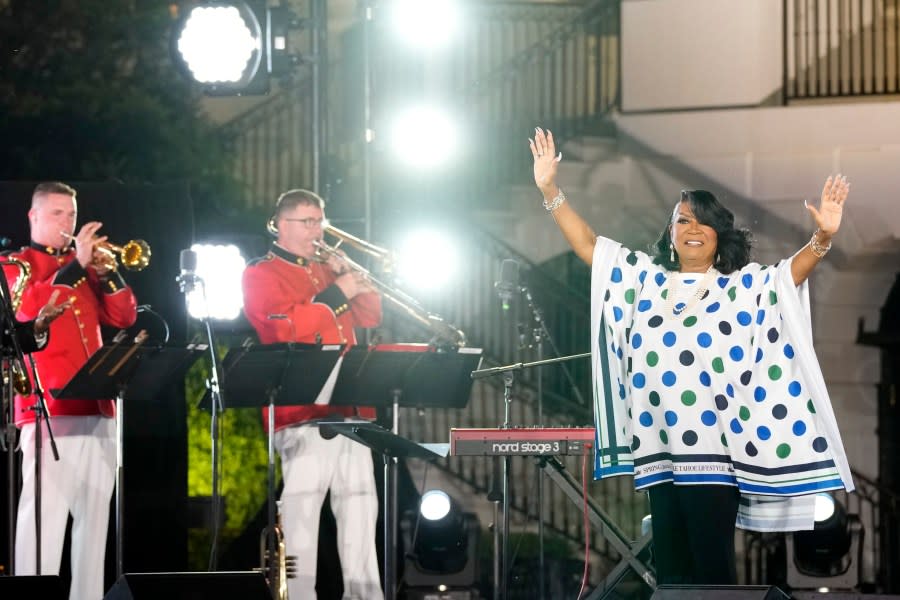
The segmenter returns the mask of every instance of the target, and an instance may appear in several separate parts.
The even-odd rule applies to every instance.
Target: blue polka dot
[[[754,399],[758,402],[762,402],[766,397],[766,391],[764,387],[759,386],[754,389]]]
[[[709,313],[713,313],[719,310],[720,306],[720,302],[715,302],[706,307],[706,312]]]
[[[652,415],[647,411],[643,411],[639,417],[639,421],[642,426],[648,427],[653,424],[653,420]]]
[[[711,384],[711,378],[709,374],[705,371],[701,371],[699,378],[702,385],[709,387]]]
[[[727,393],[729,397],[734,398],[735,395],[733,385],[729,383],[726,387],[726,393]]]
[[[618,347],[616,350],[616,356],[620,359],[622,359],[623,355],[623,352],[621,347]]]
[[[784,349],[784,354],[787,358],[791,359],[794,357],[795,353],[793,347],[789,344],[785,344]]]
[[[692,284],[696,282],[696,280],[694,279],[685,279],[683,283],[688,284]]]
[[[761,309],[757,311],[756,324],[760,325],[764,322],[765,318],[765,310]]]
[[[611,273],[611,281],[617,283],[622,281],[622,272],[620,268],[614,267]]]
[[[661,287],[665,282],[666,278],[663,273],[657,273],[655,277],[655,281],[657,285]]]
[[[751,289],[753,282],[753,276],[750,274],[746,274],[742,276],[741,281],[742,285],[747,289]]]
[[[641,300],[638,304],[637,310],[640,312],[645,312],[651,308],[653,303],[649,300]]]
[[[716,414],[713,411],[707,410],[701,414],[701,420],[704,425],[711,426],[715,424],[717,420]]]
[[[730,428],[733,433],[738,434],[743,433],[743,428],[740,422],[737,418],[733,418],[730,423]]]
[[[762,360],[763,356],[762,348],[758,348],[756,353],[755,362],[758,363]]]
[[[623,317],[623,312],[621,308],[617,306],[614,306],[613,309],[614,318],[616,322],[621,321]]]
[[[624,399],[626,394],[625,387],[620,382],[619,387],[619,395],[620,399]]]
[[[770,279],[770,275],[768,274],[767,273],[764,279],[764,284],[766,284],[768,283]]]
[[[729,352],[730,357],[735,361],[739,361],[743,359],[744,355],[743,349],[739,346],[733,346]]]
[[[752,320],[751,316],[748,312],[744,311],[740,311],[737,315],[737,320],[740,325],[746,326],[750,324]]]
[[[727,285],[729,281],[730,280],[726,277],[720,277],[716,280],[720,288],[724,289]]]
[[[680,302],[675,305],[674,310],[679,312],[683,310],[686,306],[685,302]]]
[[[663,337],[663,341],[664,345],[668,347],[672,347],[676,342],[677,338],[675,332],[667,332]]]
[[[640,334],[639,333],[635,333],[632,337],[631,343],[632,343],[633,348],[637,349],[641,347],[642,342],[642,338]]]
[[[666,386],[670,387],[674,385],[677,379],[675,373],[671,371],[665,371],[662,376],[662,381]]]
[[[757,427],[757,435],[759,439],[764,441],[769,439],[771,436],[771,432],[768,427],[762,426]]]
[[[642,373],[635,373],[632,377],[632,386],[636,388],[643,388],[646,383],[646,376]]]
[[[647,274],[647,270],[642,270],[639,275],[638,279],[641,284],[643,284],[645,280]]]
[[[664,416],[666,424],[670,427],[675,425],[678,420],[678,416],[676,412],[670,410],[665,412]]]
[[[797,397],[801,394],[802,388],[801,384],[797,381],[793,381],[788,385],[788,390],[792,397]]]
[[[704,332],[698,335],[697,339],[698,345],[704,348],[710,347],[712,343],[712,337],[708,333]]]
[[[792,428],[792,432],[797,436],[801,436],[806,433],[807,427],[803,421],[798,420],[793,424]]]

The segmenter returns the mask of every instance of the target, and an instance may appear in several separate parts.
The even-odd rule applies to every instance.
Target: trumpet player
[[[291,600],[314,599],[320,512],[326,493],[330,490],[331,506],[337,522],[337,543],[342,571],[344,598],[382,599],[374,538],[378,509],[371,453],[369,449],[341,435],[325,440],[314,423],[319,420],[352,417],[375,418],[374,409],[358,407],[336,407],[317,405],[275,407],[275,441],[282,463],[284,486],[281,498],[282,517],[287,555],[297,556],[297,577],[287,581]],[[337,256],[323,262],[316,260],[316,243],[323,241],[324,201],[313,192],[296,188],[280,195],[269,230],[277,230],[277,238],[266,255],[251,262],[243,274],[244,311],[263,343],[292,342],[335,344],[355,344],[354,327],[372,328],[381,321],[381,298],[358,272],[348,271]],[[267,409],[263,409],[263,423],[268,423]]]
[[[100,324],[121,328],[130,327],[136,320],[136,298],[119,273],[104,262],[99,262],[96,247],[107,239],[98,233],[102,223],[88,222],[75,234],[77,214],[76,191],[62,182],[43,182],[36,186],[28,215],[32,243],[11,256],[30,265],[30,277],[24,289],[17,317],[23,320],[35,318],[39,310],[54,294],[62,295],[70,308],[49,325],[52,335],[46,351],[34,355],[42,382],[61,460],[53,460],[48,444],[43,446],[43,490],[41,506],[42,539],[41,574],[58,574],[68,515],[72,514],[71,559],[72,582],[69,596],[70,600],[96,600],[103,597],[104,565],[110,501],[114,485],[115,453],[115,417],[113,400],[56,400],[49,390],[62,388],[102,344]],[[34,397],[16,397],[16,425],[21,429],[20,444],[23,454],[23,486],[19,504],[16,532],[16,575],[36,573],[34,479]],[[6,271],[7,280],[15,280],[12,272]]]

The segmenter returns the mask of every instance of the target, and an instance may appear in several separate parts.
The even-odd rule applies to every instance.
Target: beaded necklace
[[[676,308],[675,304],[675,300],[680,283],[679,273],[672,273],[668,279],[667,286],[666,306],[667,306],[666,314],[668,318],[673,319],[692,309],[706,294],[712,279],[716,275],[716,271],[711,264],[707,270],[703,278],[699,283],[695,292],[681,308]]]

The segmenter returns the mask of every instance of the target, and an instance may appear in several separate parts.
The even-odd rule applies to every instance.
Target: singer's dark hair
[[[325,203],[324,199],[314,192],[304,189],[299,188],[286,191],[280,195],[276,203],[274,218],[277,219],[285,212],[294,208],[299,205],[306,205],[315,206],[324,210]]]
[[[747,265],[751,259],[752,237],[748,229],[739,229],[734,226],[734,214],[721,204],[711,192],[703,190],[682,190],[679,202],[674,208],[672,216],[657,241],[651,248],[651,252],[655,254],[653,262],[673,271],[679,270],[678,253],[674,253],[674,261],[670,259],[671,225],[677,217],[679,204],[684,201],[689,204],[698,222],[713,228],[717,235],[717,251],[714,266],[721,273],[728,274]]]
[[[32,194],[32,208],[36,203],[37,201],[49,194],[61,194],[71,196],[73,199],[76,198],[76,190],[70,186],[62,182],[56,181],[40,182],[35,188]]]

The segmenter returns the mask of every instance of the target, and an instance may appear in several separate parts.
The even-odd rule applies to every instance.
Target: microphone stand
[[[212,512],[213,528],[208,571],[212,572],[217,569],[217,549],[220,525],[220,494],[219,490],[220,436],[219,416],[224,410],[224,406],[219,375],[219,366],[211,320],[209,316],[209,308],[204,279],[194,273],[184,271],[175,279],[179,284],[181,292],[186,295],[192,291],[199,285],[205,309],[202,321],[206,331],[211,362],[210,375],[206,382],[210,391],[211,431],[212,503]]]

